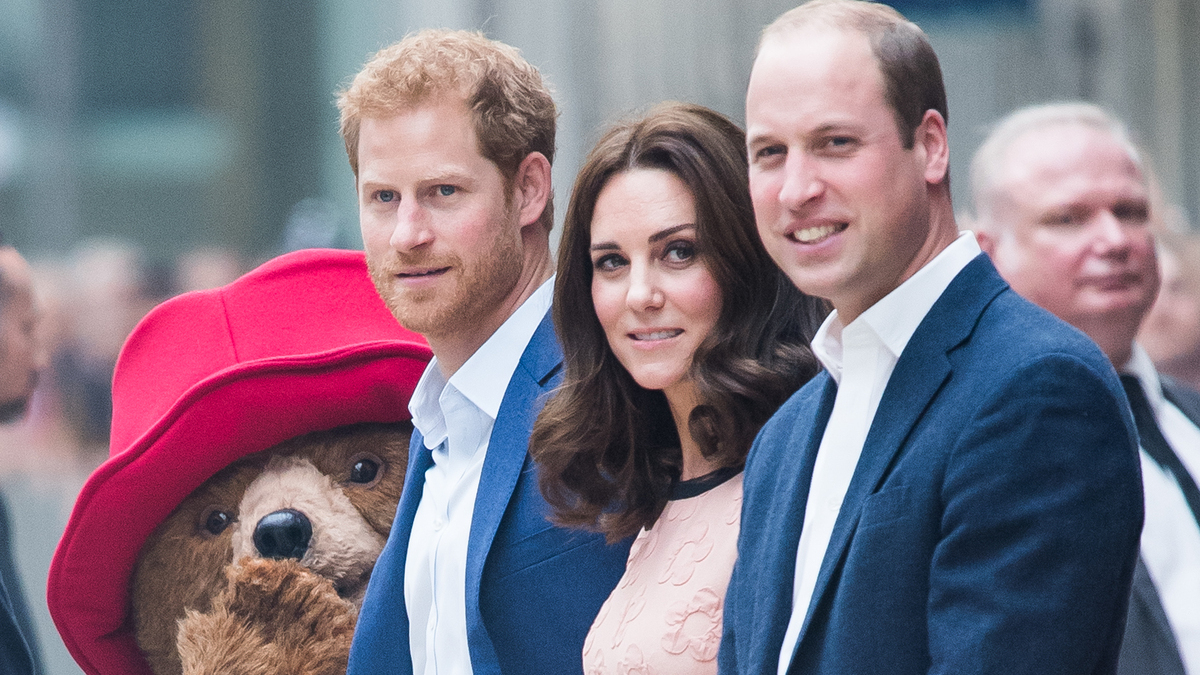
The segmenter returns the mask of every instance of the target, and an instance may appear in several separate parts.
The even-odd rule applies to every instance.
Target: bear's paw
[[[346,670],[356,616],[353,605],[338,596],[330,580],[313,573],[294,560],[245,559],[228,571],[229,584],[214,600],[211,611],[202,614],[191,610],[180,622],[177,643],[185,675],[342,675]]]

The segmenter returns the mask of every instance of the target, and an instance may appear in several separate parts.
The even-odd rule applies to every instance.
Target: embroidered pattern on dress
[[[627,562],[626,573],[622,578],[619,584],[619,588],[627,588],[638,581],[644,560],[650,557],[656,547],[659,536],[656,530],[647,530],[643,529],[636,538],[631,547]]]
[[[662,637],[662,648],[669,653],[677,655],[687,652],[697,661],[711,661],[716,658],[721,638],[722,614],[722,598],[710,588],[702,588],[695,594],[690,602],[678,601],[672,604],[667,615],[667,624],[675,629]]]
[[[643,586],[636,593],[626,604],[623,610],[613,637],[612,648],[616,649],[624,640],[625,631],[629,623],[635,619],[641,612],[645,605],[645,598],[646,590]]]
[[[637,645],[630,645],[626,651],[625,657],[620,660],[617,665],[619,675],[655,675],[655,671],[650,665],[646,663],[643,653]]]
[[[661,584],[669,582],[676,586],[680,586],[687,583],[693,575],[697,564],[705,559],[713,549],[713,543],[707,539],[709,528],[706,523],[700,522],[694,524],[687,529],[687,535],[681,538],[671,555],[666,566],[657,582]]]
[[[726,513],[725,524],[732,525],[739,523],[740,519],[742,503],[742,493],[739,492],[731,501],[729,509]]]

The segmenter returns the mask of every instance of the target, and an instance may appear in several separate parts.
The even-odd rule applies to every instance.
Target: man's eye
[[[773,145],[761,148],[754,153],[754,157],[756,160],[768,158],[777,155],[783,155],[786,149],[780,145]]]
[[[1122,204],[1113,209],[1113,215],[1118,219],[1124,222],[1131,223],[1143,223],[1149,221],[1149,211],[1148,206],[1137,204]]]
[[[1061,227],[1071,226],[1077,224],[1080,220],[1077,214],[1070,211],[1064,211],[1060,212],[1053,212],[1045,214],[1040,220],[1041,224],[1048,226]]]
[[[386,203],[392,202],[396,200],[397,196],[395,192],[391,190],[381,190],[376,193],[376,199],[381,202]]]
[[[855,138],[848,136],[833,136],[825,139],[825,146],[829,149],[835,151],[844,151],[853,148],[857,143]]]
[[[457,192],[457,188],[451,185],[439,185],[437,189],[438,190],[438,194],[444,197],[448,197],[453,195]]]

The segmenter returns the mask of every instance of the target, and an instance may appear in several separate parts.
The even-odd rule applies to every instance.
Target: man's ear
[[[996,239],[991,232],[977,228],[973,230],[980,248],[990,257],[994,257],[994,253],[996,248]]]
[[[551,193],[551,166],[549,161],[541,152],[532,152],[521,161],[513,180],[514,199],[517,206],[520,225],[524,227],[538,221],[545,209]]]
[[[945,119],[938,111],[931,109],[926,111],[921,123],[916,129],[914,135],[914,147],[918,147],[923,151],[925,168],[924,177],[927,183],[934,184],[942,183],[945,179],[948,171],[949,155],[948,138]]]

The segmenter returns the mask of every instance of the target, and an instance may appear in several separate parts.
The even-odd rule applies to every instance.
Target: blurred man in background
[[[1015,290],[1085,332],[1098,344],[1120,372],[1138,427],[1145,502],[1145,521],[1118,673],[1200,674],[1200,542],[1200,496],[1195,479],[1200,472],[1200,394],[1159,375],[1145,351],[1134,340],[1160,286],[1151,221],[1151,201],[1142,160],[1121,124],[1091,104],[1052,104],[1019,110],[1001,121],[976,154],[971,167],[979,243]]]
[[[44,365],[44,356],[35,339],[37,316],[29,266],[17,250],[0,242],[0,423],[9,424],[22,419],[36,384],[38,373]],[[0,672],[15,675],[40,673],[33,628],[21,583],[13,561],[7,504],[0,492]]]
[[[1195,234],[1184,234],[1172,231],[1160,231],[1156,234],[1161,278],[1161,285],[1158,296],[1142,324],[1137,340],[1150,356],[1159,371],[1195,389],[1200,387],[1200,238]]]

